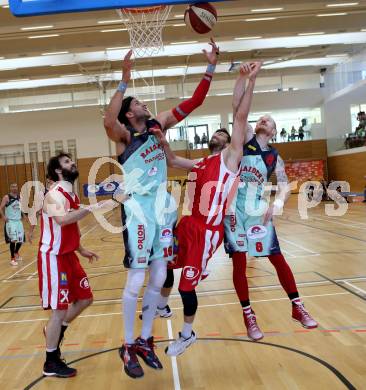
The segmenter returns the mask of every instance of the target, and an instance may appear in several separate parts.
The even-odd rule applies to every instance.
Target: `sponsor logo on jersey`
[[[236,243],[239,247],[243,247],[244,245],[244,241],[236,241]]]
[[[245,238],[246,236],[246,234],[238,234],[238,237]]]
[[[241,174],[244,173],[250,173],[254,175],[258,180],[262,184],[265,180],[262,174],[257,168],[250,166],[248,166],[244,165],[241,169]],[[249,181],[247,180],[241,176],[241,181]]]
[[[266,236],[267,232],[267,230],[265,226],[261,225],[255,225],[251,227],[250,227],[247,232],[247,237],[252,240],[254,240],[262,238]]]
[[[198,277],[199,273],[199,271],[196,267],[190,266],[185,266],[183,269],[183,277],[188,280],[193,280]]]
[[[137,233],[138,243],[137,241],[138,247],[138,249],[141,250],[143,249],[143,245],[145,240],[145,229],[144,225],[140,224],[141,225],[138,225]]]
[[[252,146],[253,145],[248,145],[248,149],[255,151],[257,150],[256,147]]]
[[[231,232],[235,232],[236,230],[236,216],[234,215],[230,215],[230,228]]]
[[[147,263],[146,262],[146,257],[139,257],[138,259],[138,263],[141,264]]]
[[[265,159],[267,165],[271,166],[274,162],[275,158],[273,154],[268,154]]]
[[[64,303],[69,303],[69,290],[67,289],[60,289],[59,292],[59,303],[63,304]]]
[[[144,159],[153,152],[159,149],[163,149],[162,148],[160,144],[155,144],[151,146],[146,149],[145,152],[143,152],[141,153],[141,157]]]
[[[161,230],[160,239],[161,242],[169,242],[171,241],[173,236],[172,231],[170,228],[165,228]]]
[[[80,280],[80,287],[83,289],[89,289],[90,287],[88,280],[87,276],[86,278],[85,276],[84,278]]]
[[[148,172],[148,176],[155,176],[157,174],[158,170],[158,168],[154,166],[154,167],[151,168]]]
[[[67,275],[65,272],[61,272],[60,275],[60,283],[61,287],[62,285],[66,285],[68,284]]]

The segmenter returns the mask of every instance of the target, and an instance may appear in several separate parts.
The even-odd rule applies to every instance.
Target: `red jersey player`
[[[108,206],[112,201],[101,202],[97,205],[79,209],[79,199],[73,192],[72,186],[79,174],[76,166],[69,154],[62,153],[57,156],[51,158],[48,164],[47,171],[48,178],[55,182],[51,189],[45,196],[41,217],[41,233],[38,258],[39,289],[43,308],[53,310],[45,329],[46,343],[46,359],[43,370],[44,376],[70,377],[76,375],[76,369],[69,367],[60,357],[60,344],[68,324],[73,320],[87,307],[92,303],[93,297],[87,276],[81,265],[75,252],[77,251],[81,256],[88,258],[90,262],[98,258],[96,254],[82,247],[80,243],[80,234],[77,222],[89,214],[92,210]]]
[[[171,356],[176,356],[182,353],[196,340],[196,336],[192,329],[194,319],[198,304],[195,289],[201,279],[207,263],[223,240],[224,230],[223,222],[226,205],[231,192],[234,196],[236,190],[234,184],[237,180],[238,170],[243,153],[243,145],[245,134],[245,126],[250,108],[257,73],[261,66],[261,62],[241,65],[240,73],[249,74],[248,87],[237,111],[234,120],[232,138],[225,129],[221,129],[214,133],[209,144],[211,155],[201,160],[190,160],[175,155],[171,150],[162,132],[158,130],[154,132],[164,148],[169,166],[191,170],[187,179],[194,182],[189,185],[190,199],[192,203],[192,215],[183,217],[177,227],[175,233],[178,243],[177,266],[182,269],[179,287],[184,309],[184,324],[178,338],[166,348],[166,353]]]

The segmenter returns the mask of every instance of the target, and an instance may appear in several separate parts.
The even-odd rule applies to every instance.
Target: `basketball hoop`
[[[150,56],[159,52],[163,47],[162,30],[171,10],[172,6],[168,5],[160,5],[160,6],[137,8],[123,8],[117,11],[129,33],[131,46],[135,55],[139,57]]]

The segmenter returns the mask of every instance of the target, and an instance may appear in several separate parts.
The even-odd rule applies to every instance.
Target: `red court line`
[[[212,333],[207,333],[206,336],[211,337],[219,336],[222,334],[218,332],[214,332]]]
[[[93,341],[92,344],[103,344],[107,342],[106,340],[102,340],[98,341]]]
[[[63,345],[67,346],[76,346],[81,344],[78,343],[70,343],[66,344]]]
[[[164,337],[162,336],[154,336],[154,339],[164,339]]]
[[[311,332],[311,330],[305,329],[301,329],[299,330],[295,330],[294,333],[307,333]]]
[[[361,333],[366,333],[366,329],[361,329],[357,330],[354,330],[354,332]]]
[[[7,350],[12,351],[20,350],[23,348],[21,347],[10,347],[8,348],[7,349]]]

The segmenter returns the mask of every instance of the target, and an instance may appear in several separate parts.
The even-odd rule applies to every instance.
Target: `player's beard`
[[[222,144],[215,139],[213,138],[209,141],[208,147],[211,153],[216,153],[220,152],[224,149],[226,144]]]
[[[79,173],[76,167],[75,166],[70,169],[71,170],[63,168],[62,171],[63,180],[64,180],[73,184],[78,177],[79,175]]]

